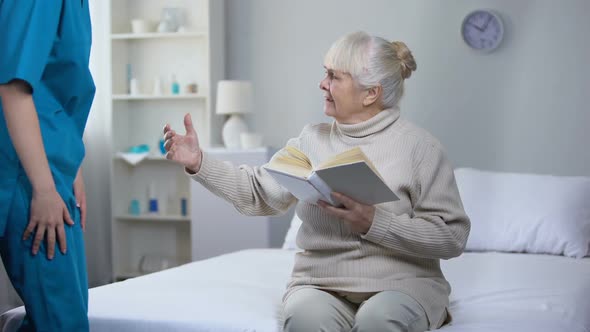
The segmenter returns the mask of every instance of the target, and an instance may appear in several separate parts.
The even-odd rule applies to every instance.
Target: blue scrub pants
[[[88,288],[83,234],[80,222],[80,213],[76,205],[72,187],[67,190],[58,187],[58,193],[71,193],[65,201],[75,225],[71,226],[66,225],[65,230],[67,241],[67,253],[63,255],[56,244],[55,254],[53,260],[48,260],[45,240],[36,256],[30,254],[34,236],[30,237],[27,241],[23,241],[22,237],[29,220],[30,206],[32,194],[31,186],[26,176],[20,175],[8,218],[4,236],[0,240],[0,253],[9,277],[16,290],[25,304],[26,315],[19,331],[62,331],[73,332],[90,330],[87,316],[88,302]]]

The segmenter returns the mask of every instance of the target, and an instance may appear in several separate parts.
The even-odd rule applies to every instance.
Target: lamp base
[[[246,122],[243,120],[239,114],[232,114],[227,120],[224,125],[222,131],[222,136],[223,142],[226,148],[231,149],[240,149],[241,147],[240,139],[241,133],[247,132],[248,130]]]

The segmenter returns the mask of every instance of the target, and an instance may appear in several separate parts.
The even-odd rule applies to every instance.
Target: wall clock
[[[483,9],[481,10],[476,10],[466,15],[461,26],[461,32],[463,39],[468,46],[478,51],[485,52],[490,52],[496,49],[502,42],[504,31],[503,23],[499,15],[492,11]]]

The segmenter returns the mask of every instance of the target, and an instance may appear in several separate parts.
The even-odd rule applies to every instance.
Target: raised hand
[[[185,135],[181,135],[172,130],[169,124],[166,124],[164,128],[164,146],[167,152],[165,157],[182,165],[190,171],[194,173],[198,172],[200,168],[202,159],[202,152],[199,143],[197,134],[194,128],[190,114],[186,114],[184,118],[184,124],[186,133]]]

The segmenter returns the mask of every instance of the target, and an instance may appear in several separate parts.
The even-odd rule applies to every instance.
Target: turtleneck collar
[[[383,110],[368,120],[354,124],[341,124],[336,121],[333,124],[333,129],[335,129],[344,136],[359,138],[366,137],[381,131],[391,125],[399,118],[400,114],[399,108],[391,108]]]

